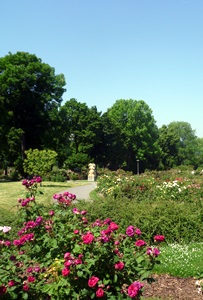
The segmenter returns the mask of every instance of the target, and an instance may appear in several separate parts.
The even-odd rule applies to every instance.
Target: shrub
[[[38,204],[35,198],[36,192],[36,185],[39,181],[39,177],[31,181],[22,181],[29,190],[29,197],[25,199],[19,199],[19,207],[22,225],[18,232],[18,236],[13,240],[8,239],[12,228],[3,225],[0,229],[1,238],[0,245],[1,249],[0,260],[1,267],[0,274],[0,293],[3,299],[80,299],[84,300],[100,298],[112,300],[121,299],[139,299],[142,292],[143,285],[142,281],[150,276],[154,264],[158,262],[159,251],[158,246],[149,246],[141,237],[141,231],[133,225],[128,226],[124,232],[115,222],[108,218],[102,220],[98,219],[89,223],[87,211],[72,207],[70,202],[75,199],[75,195],[68,193],[54,195],[54,201],[53,208],[49,211]],[[154,244],[158,244],[165,239],[159,235],[154,237]]]

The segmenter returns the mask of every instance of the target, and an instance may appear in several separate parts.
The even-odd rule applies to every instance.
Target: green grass
[[[203,276],[203,243],[192,243],[188,245],[172,244],[165,246],[161,246],[161,253],[159,257],[161,262],[161,265],[156,265],[154,271],[159,274],[167,273],[173,276],[181,277],[182,278]]]
[[[1,181],[0,184],[0,225],[9,223],[15,219],[15,214],[17,207],[19,198],[25,198],[27,190],[26,190],[25,186],[23,186],[21,182],[5,182]],[[56,193],[62,192],[72,187],[84,185],[88,183],[87,181],[78,181],[58,182],[49,182],[44,181],[38,189],[40,193],[36,196],[36,200],[46,205],[51,204],[52,196]]]

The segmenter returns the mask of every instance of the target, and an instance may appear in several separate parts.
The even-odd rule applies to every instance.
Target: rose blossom
[[[89,232],[83,236],[82,239],[84,244],[88,244],[92,243],[92,242],[94,239],[94,235],[90,232]]]
[[[52,210],[50,210],[49,213],[50,216],[52,216],[56,213]]]
[[[0,295],[4,294],[5,292],[6,294],[6,286],[2,285],[1,287],[0,285]]]
[[[154,248],[153,250],[153,254],[156,258],[160,253],[160,250],[158,248]]]
[[[27,280],[29,281],[27,282],[34,282],[35,281],[35,277],[32,276],[28,276]]]
[[[146,246],[146,242],[143,240],[138,240],[135,242],[135,246],[140,247],[144,246],[145,244]]]
[[[77,208],[73,208],[72,212],[75,214],[80,214],[79,210]]]
[[[69,275],[70,274],[70,270],[66,268],[63,268],[62,271],[62,275],[65,277]]]
[[[137,235],[141,235],[142,233],[139,228],[136,228],[135,232]]]
[[[93,287],[98,283],[99,279],[98,277],[94,276],[92,276],[88,281],[88,285],[89,287]]]
[[[131,226],[128,226],[126,230],[126,234],[129,236],[133,236],[134,234],[134,226],[130,225]]]
[[[28,291],[29,289],[29,287],[26,283],[24,286],[23,284],[23,289],[24,291]]]
[[[10,280],[8,283],[8,286],[11,287],[15,286],[15,281],[14,280]]]
[[[124,268],[125,264],[122,262],[120,261],[114,265],[115,269],[118,270],[122,270]]]
[[[128,295],[132,298],[136,297],[138,294],[140,290],[143,286],[144,285],[139,282],[133,282],[128,288]]]
[[[161,242],[165,240],[165,237],[161,235],[158,235],[154,237],[154,240],[158,242]]]
[[[11,242],[7,240],[4,242],[5,246],[10,247],[11,246]]]
[[[97,298],[102,298],[104,295],[104,290],[102,288],[98,288],[98,291],[97,289],[96,294]]]
[[[73,259],[71,256],[71,253],[70,252],[66,252],[64,255],[64,259],[66,260]]]
[[[82,260],[78,258],[74,260],[74,264],[79,265],[77,264],[82,264]]]
[[[119,227],[115,222],[111,222],[108,228],[109,230],[114,231],[118,229]]]

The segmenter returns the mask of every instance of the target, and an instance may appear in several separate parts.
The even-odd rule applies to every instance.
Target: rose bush
[[[140,299],[144,285],[143,281],[149,278],[160,251],[157,247],[148,245],[145,241],[140,239],[141,233],[140,229],[130,225],[123,232],[119,225],[108,218],[104,220],[97,220],[89,223],[87,211],[78,209],[71,204],[76,196],[68,192],[54,195],[51,210],[39,205],[35,198],[37,191],[36,185],[41,182],[38,178],[33,181],[22,182],[30,191],[30,198],[20,199],[18,202],[22,225],[16,238],[10,239],[11,227],[1,226],[0,237],[0,246],[1,250],[0,259],[0,298],[5,299],[107,299],[113,300],[126,299]],[[155,236],[155,243],[165,240],[163,236]]]

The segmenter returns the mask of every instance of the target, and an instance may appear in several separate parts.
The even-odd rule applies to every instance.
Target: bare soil
[[[144,285],[144,294],[143,292],[144,299],[150,298],[154,298],[162,300],[199,300],[203,299],[203,295],[202,293],[198,293],[198,288],[196,284],[197,280],[194,278],[181,278],[175,277],[165,274],[161,275],[155,275],[152,277],[156,280],[150,284],[146,283]]]

